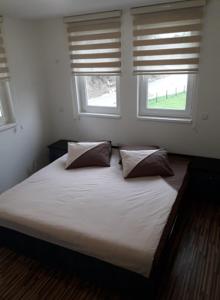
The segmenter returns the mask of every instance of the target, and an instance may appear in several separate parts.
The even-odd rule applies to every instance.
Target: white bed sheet
[[[0,225],[68,248],[102,260],[143,275],[149,277],[154,256],[170,212],[177,196],[177,191],[173,188],[160,177],[151,177],[128,179],[123,179],[121,167],[118,163],[118,152],[114,151],[110,168],[94,167],[69,170],[65,170],[66,155],[41,170],[6,192],[0,195]]]

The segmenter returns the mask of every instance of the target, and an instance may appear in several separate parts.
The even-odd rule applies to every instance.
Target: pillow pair
[[[169,164],[166,151],[154,146],[124,146],[120,148],[120,154],[121,158],[119,163],[123,164],[122,165],[124,178],[129,178],[149,176],[161,176],[165,177],[174,175],[172,170]],[[92,142],[70,143],[68,145],[68,156],[66,165],[66,169],[78,168],[82,167],[97,166],[108,167],[110,166],[111,150],[111,142],[107,141],[102,142]]]

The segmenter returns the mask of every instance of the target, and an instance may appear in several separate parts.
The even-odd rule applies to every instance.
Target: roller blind
[[[68,38],[72,73],[75,75],[120,74],[121,70],[121,11],[113,11],[111,12],[107,12],[95,14],[91,14],[64,18],[64,21],[67,25]]]
[[[7,65],[7,61],[6,52],[4,47],[4,43],[3,39],[2,30],[3,19],[0,15],[0,80],[8,79],[9,77],[9,70]]]
[[[193,1],[189,0],[174,3],[148,6],[139,8],[134,8],[131,10],[133,15],[133,48],[134,46],[133,56],[134,74],[157,74],[178,73],[182,74],[187,73],[194,73],[198,72],[199,66],[200,47],[202,34],[203,8],[205,4],[204,0],[197,0]]]

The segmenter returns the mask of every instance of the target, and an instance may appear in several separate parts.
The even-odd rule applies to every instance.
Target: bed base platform
[[[187,175],[179,192],[162,235],[160,242],[155,255],[150,276],[148,279],[138,274],[113,265],[95,258],[87,256],[69,249],[50,243],[4,227],[0,227],[0,247],[7,247],[18,252],[18,253],[37,260],[46,265],[52,266],[70,273],[79,275],[83,279],[90,280],[102,286],[115,289],[116,288],[128,293],[130,296],[134,291],[137,299],[142,299],[142,297],[150,296],[150,299],[154,299],[155,293],[159,292],[157,287],[161,285],[161,277],[164,273],[165,269],[170,268],[178,246],[177,240],[175,236],[175,228],[180,215],[181,210],[185,203],[185,198],[188,181],[188,175]]]

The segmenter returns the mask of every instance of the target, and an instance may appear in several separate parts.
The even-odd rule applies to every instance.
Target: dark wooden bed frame
[[[169,258],[172,252],[172,259],[175,254],[173,242],[176,224],[182,207],[184,204],[184,200],[188,183],[189,176],[187,172],[167,222],[160,240],[154,259],[150,275],[148,279],[136,273],[129,271],[92,257],[87,256],[51,243],[32,237],[4,227],[0,227],[0,247],[7,247],[17,251],[17,252],[38,260],[43,263],[58,267],[66,271],[76,273],[84,279],[95,280],[95,282],[108,287],[109,288],[119,288],[130,293],[135,290],[136,299],[141,299],[142,294],[147,295],[152,299],[157,291],[158,283],[160,283]],[[141,294],[140,296],[137,296],[137,291]]]

